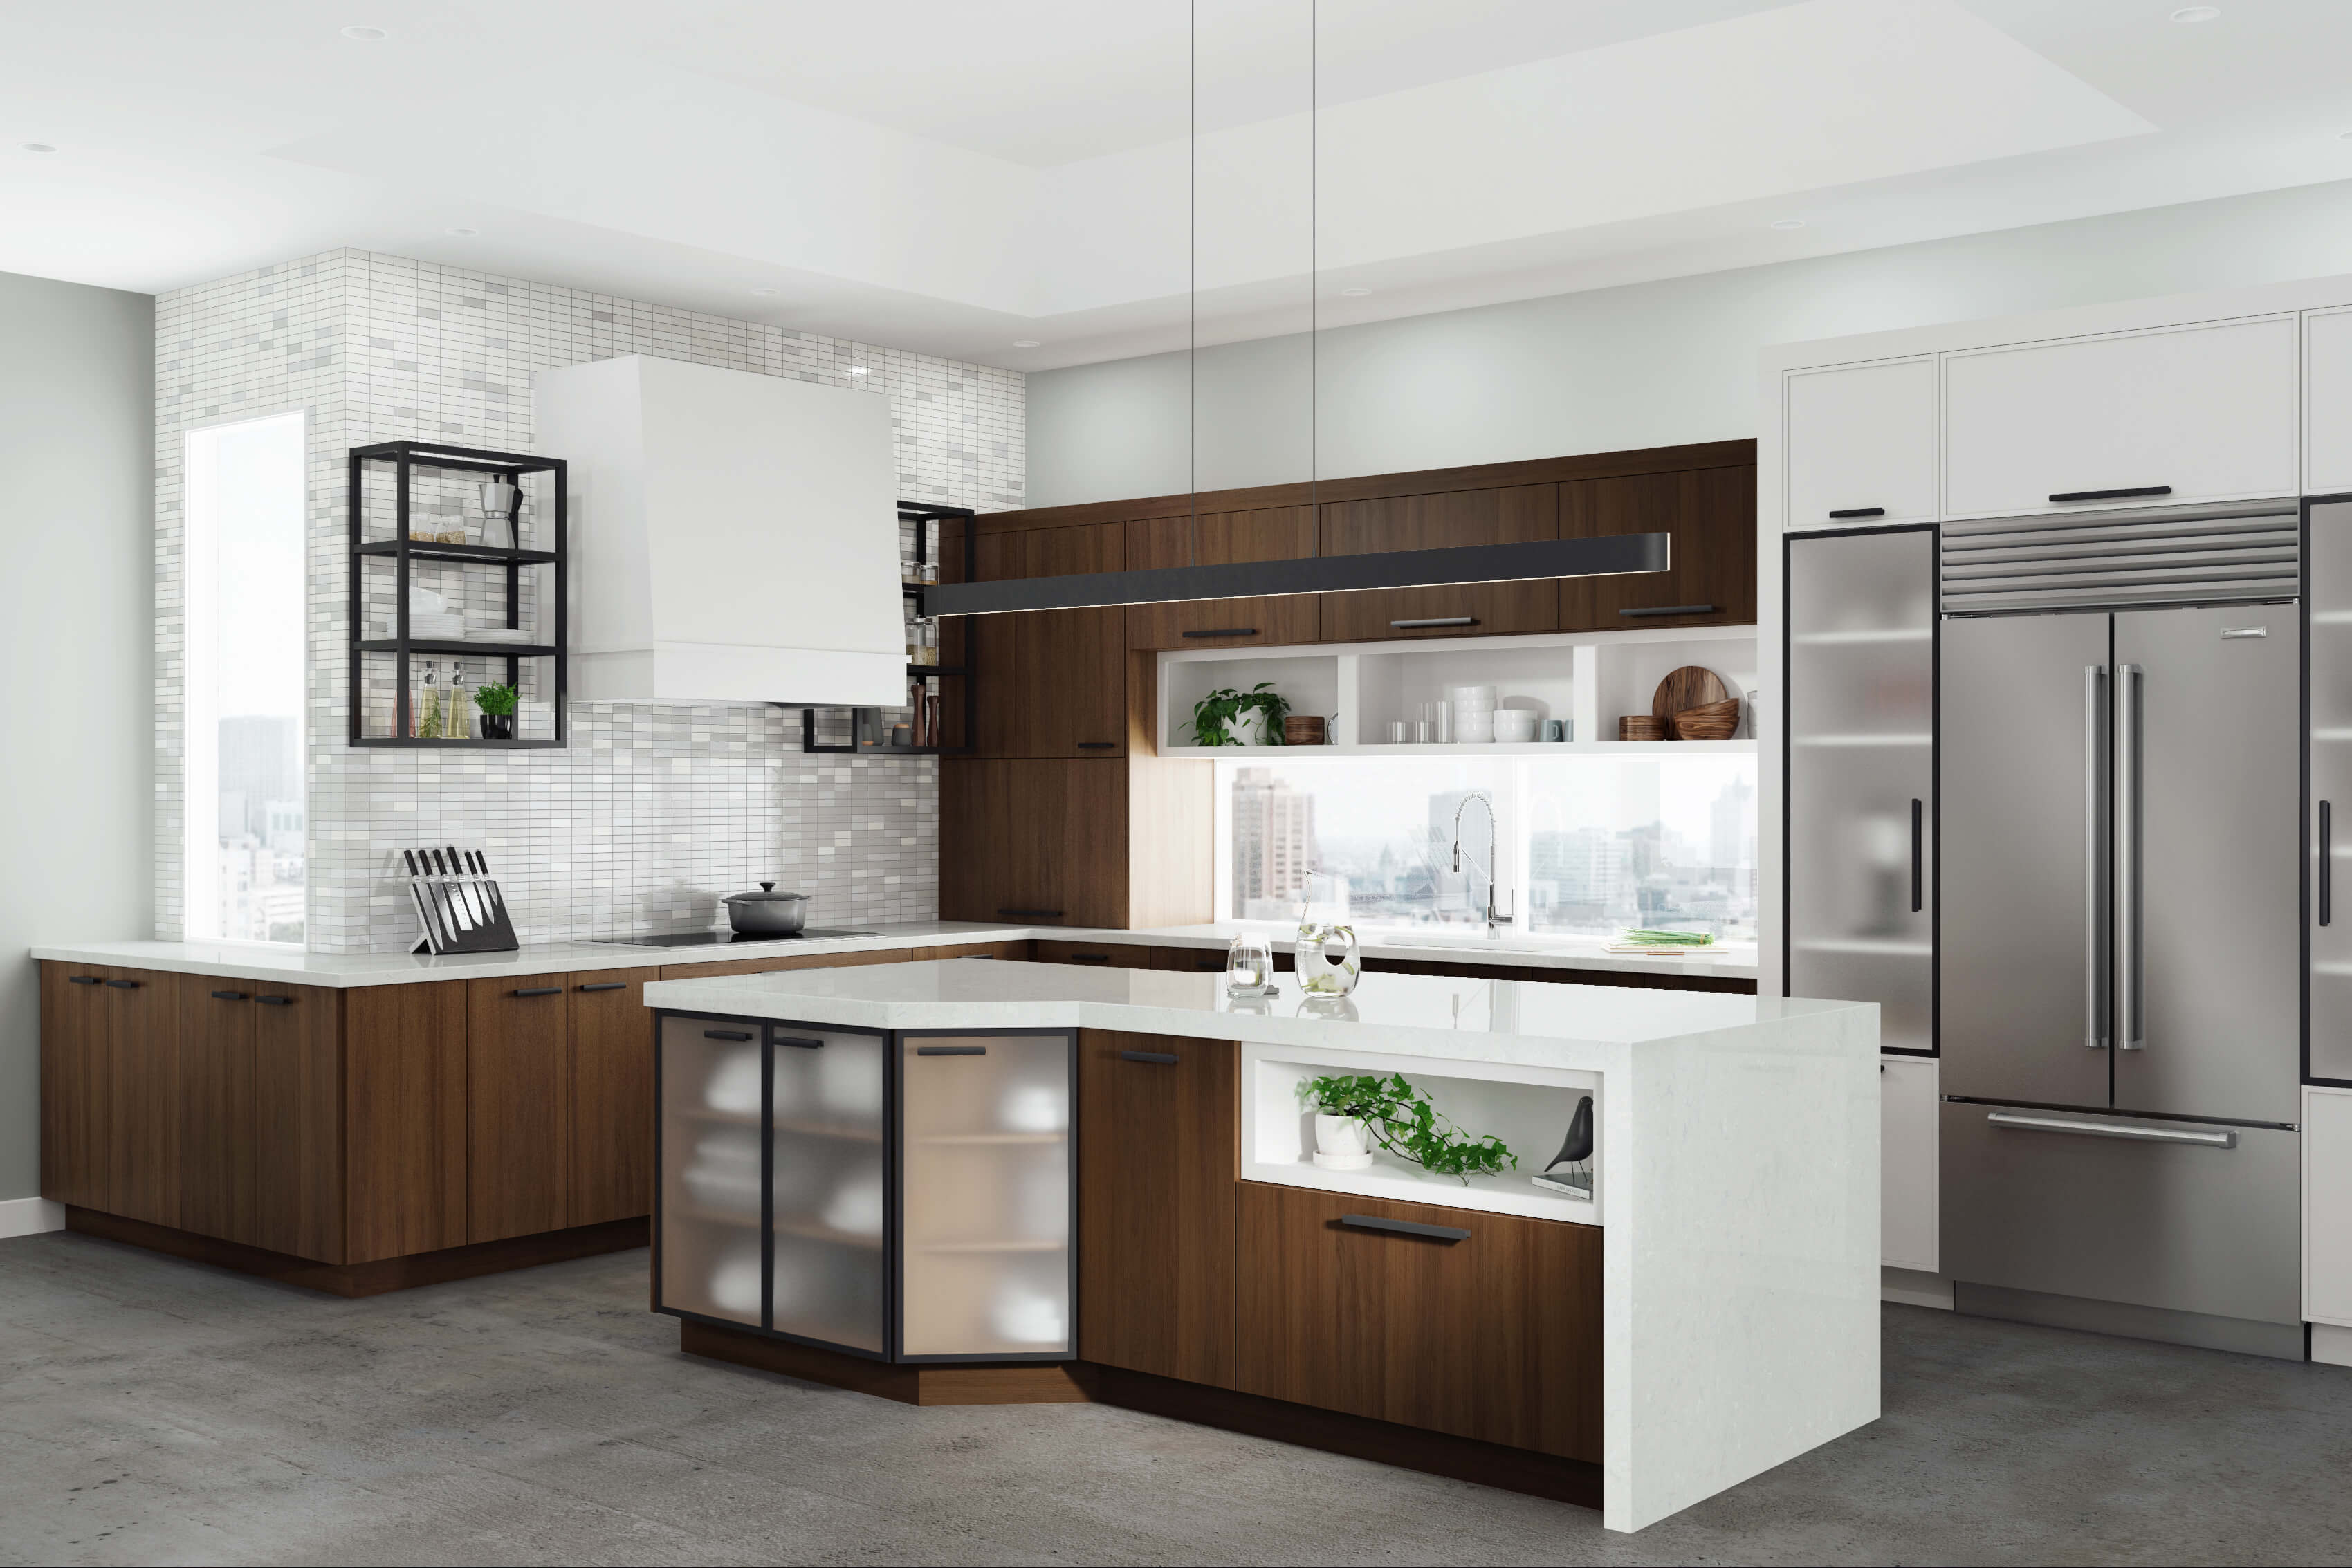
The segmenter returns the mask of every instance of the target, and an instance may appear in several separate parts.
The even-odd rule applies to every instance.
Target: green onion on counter
[[[1619,939],[1622,944],[1654,946],[1680,946],[1701,947],[1714,945],[1715,937],[1710,934],[1667,930],[1630,929],[1621,932]]]

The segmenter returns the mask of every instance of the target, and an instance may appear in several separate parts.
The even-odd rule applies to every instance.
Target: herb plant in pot
[[[1299,1092],[1316,1110],[1317,1147],[1313,1164],[1327,1169],[1361,1169],[1371,1165],[1375,1147],[1465,1184],[1473,1175],[1496,1176],[1518,1166],[1515,1155],[1495,1136],[1471,1137],[1435,1109],[1427,1093],[1400,1075],[1329,1075],[1306,1080]]]
[[[1270,689],[1270,682],[1262,682],[1246,693],[1230,687],[1211,692],[1195,704],[1193,722],[1194,743],[1203,747],[1282,745],[1282,722],[1289,712],[1288,700]]]
[[[515,686],[503,685],[485,685],[476,688],[473,695],[475,704],[480,709],[479,730],[481,738],[510,740],[514,738],[518,695]]]

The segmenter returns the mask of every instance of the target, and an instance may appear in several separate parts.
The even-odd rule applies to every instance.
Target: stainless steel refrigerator
[[[1941,1260],[1959,1310],[2287,1356],[2301,1356],[2297,1111],[2303,1033],[2304,685],[2300,510],[2289,505],[1948,523],[1937,529],[1933,781],[1917,783],[1909,857],[1882,849],[1899,895],[1878,918],[1887,965],[1929,947],[1933,1028],[1941,1061]],[[1810,942],[1861,940],[1859,929],[1809,931],[1801,910],[1802,773],[1844,748],[1808,744],[1797,611],[1807,587],[1837,577],[1827,537],[1790,551],[1790,989]]]

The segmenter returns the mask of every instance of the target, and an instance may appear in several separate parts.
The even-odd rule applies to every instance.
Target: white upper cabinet
[[[2067,340],[1945,355],[1945,517],[1963,517],[2289,496],[2298,494],[2298,317],[2279,315],[2111,336]]]
[[[2311,312],[2305,316],[2305,444],[2307,493],[2352,492],[2352,309]]]
[[[1937,359],[1924,356],[1790,373],[1785,382],[1785,528],[1927,521],[1937,518]]]

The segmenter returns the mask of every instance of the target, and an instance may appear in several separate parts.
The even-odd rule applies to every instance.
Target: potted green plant
[[[513,740],[518,697],[516,687],[507,685],[484,685],[474,688],[473,700],[481,712],[479,729],[481,738]]]
[[[1289,712],[1288,700],[1270,689],[1271,683],[1262,682],[1246,693],[1230,687],[1211,692],[1195,704],[1193,720],[1194,744],[1204,747],[1281,745],[1282,721]]]
[[[1472,1175],[1497,1175],[1518,1166],[1515,1155],[1494,1135],[1472,1138],[1435,1109],[1427,1093],[1396,1073],[1384,1077],[1374,1075],[1327,1075],[1307,1080],[1300,1085],[1301,1098],[1314,1106],[1318,1146],[1314,1163],[1325,1168],[1360,1169],[1370,1165],[1375,1145],[1437,1174],[1453,1176],[1465,1185]]]

